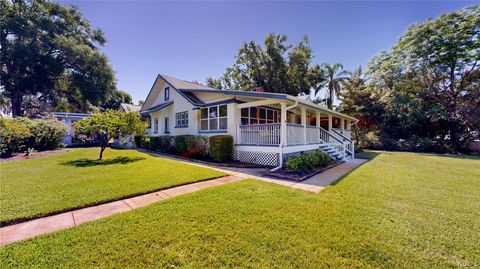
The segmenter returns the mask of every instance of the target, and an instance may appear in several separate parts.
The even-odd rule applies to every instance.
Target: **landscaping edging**
[[[330,166],[320,168],[315,170],[310,173],[303,175],[299,177],[297,176],[293,173],[291,173],[291,175],[283,173],[280,173],[276,171],[272,172],[269,172],[265,173],[265,175],[277,178],[282,179],[297,181],[303,181],[315,175],[323,172],[337,166],[342,164],[346,162],[344,161],[336,161],[329,165]],[[277,170],[280,171],[285,171],[283,170]]]

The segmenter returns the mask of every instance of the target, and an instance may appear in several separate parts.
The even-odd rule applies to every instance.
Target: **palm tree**
[[[332,65],[325,63],[321,65],[326,77],[327,95],[327,107],[332,110],[335,97],[339,95],[342,90],[342,82],[348,80],[350,73],[343,69],[343,65],[339,63],[332,64]]]

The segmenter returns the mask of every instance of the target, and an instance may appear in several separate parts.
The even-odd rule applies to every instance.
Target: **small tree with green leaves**
[[[82,119],[74,124],[74,126],[77,132],[82,133],[94,137],[101,147],[99,158],[101,161],[105,148],[107,147],[110,140],[117,137],[122,137],[130,135],[136,135],[143,134],[146,129],[145,123],[141,121],[140,117],[136,113],[132,112],[125,113],[113,110],[108,110],[101,113],[94,113],[91,117]]]

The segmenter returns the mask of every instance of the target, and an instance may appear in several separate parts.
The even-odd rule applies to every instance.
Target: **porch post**
[[[316,111],[316,127],[321,127],[321,113],[320,111]]]
[[[286,107],[287,103],[286,102],[282,102],[280,103],[281,107],[281,121],[280,132],[280,146],[286,146],[286,136],[287,132],[286,131],[287,125],[286,120],[287,122],[287,112]]]
[[[302,107],[301,110],[301,123],[303,126],[303,144],[307,144],[306,129],[306,108]]]
[[[340,120],[340,128],[341,134],[344,134],[345,125],[345,121],[342,117]]]
[[[330,113],[328,116],[328,131],[330,132],[332,128],[332,116]]]

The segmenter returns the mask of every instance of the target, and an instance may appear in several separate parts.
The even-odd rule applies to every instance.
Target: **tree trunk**
[[[21,116],[23,115],[22,106],[23,97],[21,93],[17,90],[13,90],[12,94],[11,95],[11,104],[12,116],[14,117]]]
[[[105,146],[101,146],[101,152],[100,150],[99,160],[102,160],[103,156],[103,153],[106,148]]]

